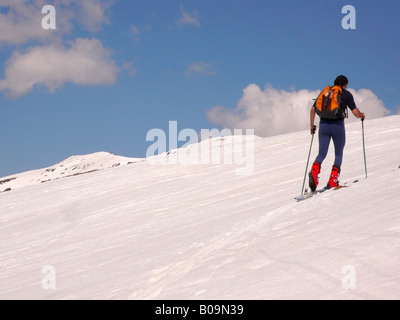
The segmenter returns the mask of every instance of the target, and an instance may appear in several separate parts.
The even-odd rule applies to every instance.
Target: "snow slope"
[[[341,181],[360,179],[358,184],[336,191],[329,191],[297,204],[293,199],[301,190],[311,135],[306,131],[255,140],[255,165],[253,173],[245,176],[236,174],[237,164],[179,164],[159,165],[144,161],[35,185],[29,185],[0,195],[0,299],[400,299],[400,168],[400,115],[365,122],[368,169],[368,179],[364,179],[361,128],[360,122],[347,124],[347,139]],[[322,168],[321,182],[327,181],[333,156],[331,151]],[[318,146],[314,142],[312,160],[316,155]],[[46,286],[49,277],[54,285],[53,289]],[[48,265],[54,273],[46,273]]]

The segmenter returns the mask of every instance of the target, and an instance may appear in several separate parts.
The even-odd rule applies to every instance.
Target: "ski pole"
[[[368,177],[367,172],[366,154],[365,147],[365,142],[364,125],[364,118],[360,121],[362,121],[362,131],[363,147],[364,160],[365,172],[365,178],[367,178]]]
[[[316,133],[313,133],[312,136],[309,152],[307,162],[304,178],[303,183],[301,194],[302,195],[303,195],[305,183],[306,178],[308,169],[310,156],[311,154],[312,146],[314,138],[314,134]]]

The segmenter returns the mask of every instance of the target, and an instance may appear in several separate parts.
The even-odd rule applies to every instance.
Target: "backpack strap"
[[[343,109],[342,100],[343,88],[339,86],[336,86],[339,88],[340,94],[339,96],[339,93],[337,99],[339,107],[342,109],[344,118],[348,118],[348,111],[346,105]]]

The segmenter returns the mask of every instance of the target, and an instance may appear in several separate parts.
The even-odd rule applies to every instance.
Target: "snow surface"
[[[249,175],[237,175],[238,164],[152,164],[143,159],[129,165],[113,166],[117,156],[102,154],[73,157],[51,168],[56,171],[41,170],[19,175],[11,192],[0,193],[0,299],[400,299],[400,147],[400,115],[365,121],[368,170],[368,179],[364,178],[361,126],[360,122],[347,124],[347,139],[341,181],[361,180],[349,188],[323,193],[303,202],[295,202],[294,197],[300,195],[311,136],[305,131],[266,138],[254,138],[254,171]],[[89,159],[90,166],[80,172],[98,170],[61,179],[61,169],[73,174],[72,168],[83,159]],[[321,183],[326,184],[333,161],[333,147],[322,167]],[[213,138],[217,148],[227,147],[229,139]],[[319,147],[315,140],[310,163],[315,157]],[[55,285],[54,289],[46,287],[49,274]],[[104,156],[108,157],[106,167],[98,163]],[[53,181],[31,184],[39,179]],[[48,265],[56,274],[47,273]],[[45,171],[49,177],[38,178]]]

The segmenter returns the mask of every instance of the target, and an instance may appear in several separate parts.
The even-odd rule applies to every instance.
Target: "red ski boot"
[[[317,189],[318,181],[319,183],[318,176],[320,172],[320,163],[315,161],[310,172],[309,173],[309,186],[312,192],[313,192]]]
[[[333,165],[331,175],[327,185],[327,189],[329,189],[334,188],[339,186],[339,182],[338,179],[340,172],[340,168]]]

